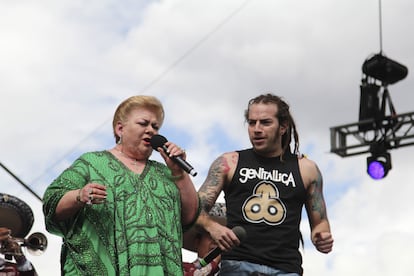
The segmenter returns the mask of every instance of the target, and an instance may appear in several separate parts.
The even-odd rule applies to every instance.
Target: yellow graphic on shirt
[[[285,206],[279,197],[279,192],[272,182],[262,181],[257,184],[251,196],[247,198],[242,207],[243,214],[246,220],[252,223],[257,223],[264,222],[270,225],[277,225],[283,222],[286,216],[286,208]]]

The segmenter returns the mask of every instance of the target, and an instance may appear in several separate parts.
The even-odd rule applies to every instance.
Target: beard
[[[278,156],[282,154],[282,137],[281,132],[279,127],[276,131],[274,136],[268,136],[261,141],[259,142],[255,141],[251,136],[250,139],[252,146],[253,144],[253,149],[259,154],[266,157],[273,157]]]

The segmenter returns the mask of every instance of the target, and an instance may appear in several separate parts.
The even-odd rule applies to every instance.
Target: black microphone
[[[182,156],[174,156],[170,158],[181,167],[184,171],[193,176],[197,176],[197,173],[191,165],[185,160],[180,157]],[[167,152],[167,148],[165,145],[166,141],[167,143],[168,141],[164,136],[160,135],[157,134],[152,137],[150,141],[152,148],[156,150],[160,147],[166,152]]]
[[[207,256],[199,260],[201,267],[203,267],[207,265],[212,261],[219,255],[223,252],[222,251],[219,247],[216,247],[207,254]],[[232,228],[232,230],[240,241],[240,242],[246,238],[246,232],[244,228],[240,226],[236,226]]]

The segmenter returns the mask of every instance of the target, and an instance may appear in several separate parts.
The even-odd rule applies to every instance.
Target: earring
[[[122,144],[122,136],[120,136],[118,141],[117,142],[118,145]]]

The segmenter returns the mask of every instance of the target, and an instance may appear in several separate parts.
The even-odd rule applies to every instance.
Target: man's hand
[[[10,237],[11,233],[11,230],[7,228],[3,227],[0,227],[0,242],[2,242],[8,240],[11,236]]]
[[[215,243],[216,243],[221,250],[226,251],[231,249],[232,247],[240,245],[240,241],[236,235],[231,229],[216,222],[214,222],[212,226],[207,229],[206,229],[210,234]]]
[[[312,241],[317,250],[323,253],[328,253],[332,251],[333,243],[334,241],[330,232],[318,232],[320,233],[316,233],[314,238],[313,241]]]

